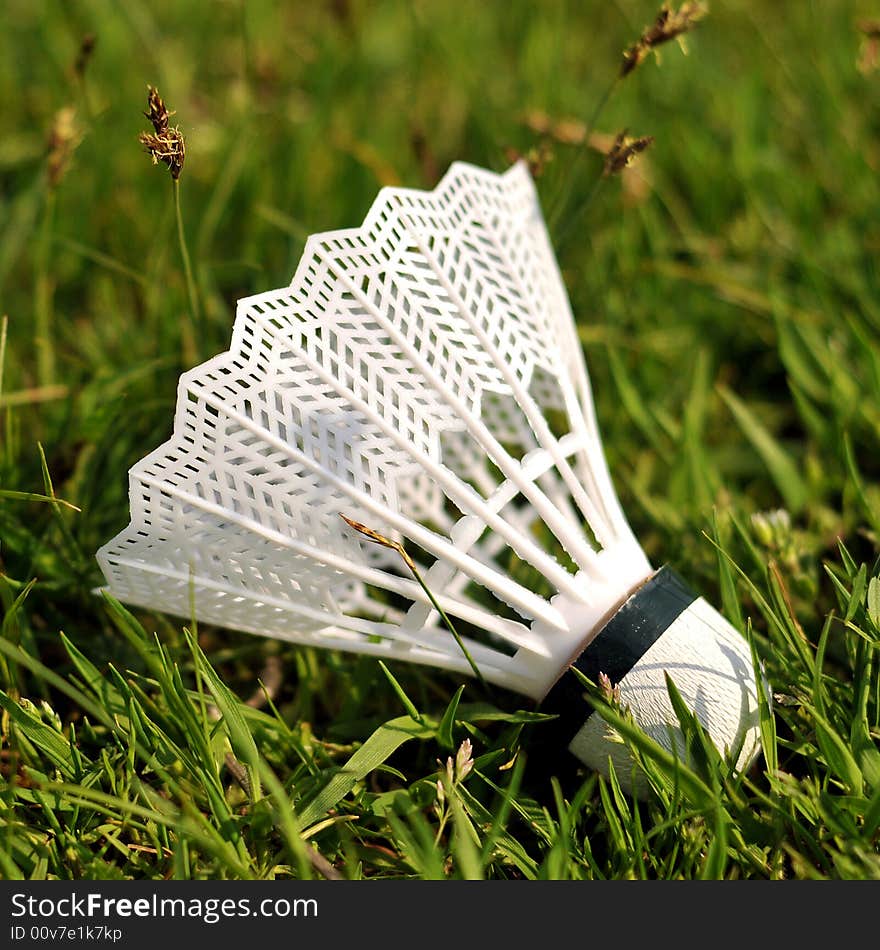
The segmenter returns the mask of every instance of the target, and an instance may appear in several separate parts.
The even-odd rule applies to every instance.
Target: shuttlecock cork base
[[[665,670],[722,751],[744,735],[742,762],[751,753],[756,735],[755,686],[745,642],[707,604],[686,594],[667,570],[656,574],[622,512],[605,462],[578,332],[530,176],[523,162],[500,174],[456,162],[433,191],[383,188],[360,227],[312,235],[290,285],[239,300],[229,349],[180,378],[173,436],[129,470],[131,523],[97,553],[110,592],[124,602],[295,643],[435,666],[469,677],[476,667],[485,680],[539,701],[560,681],[551,698],[564,701],[572,752],[602,770],[624,747],[607,741],[602,721],[565,699],[572,661],[620,681],[621,696],[638,724],[664,743],[677,722],[666,696]],[[394,543],[372,544],[355,524]]]
[[[710,605],[691,590],[672,568],[665,565],[634,591],[589,640],[584,650],[571,665],[597,685],[603,675],[613,685],[622,709],[638,710],[637,721],[642,730],[659,744],[686,761],[686,751],[666,682],[667,673],[718,749],[724,751],[737,750],[736,769],[745,769],[759,751],[758,706],[749,647],[740,634]],[[568,668],[542,701],[540,710],[558,714],[552,741],[564,746],[583,763],[607,774],[609,759],[624,788],[631,790],[632,762],[628,750],[599,715],[592,714],[581,684]]]

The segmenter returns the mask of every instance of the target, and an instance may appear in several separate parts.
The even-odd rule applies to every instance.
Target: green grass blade
[[[747,405],[726,387],[719,387],[718,391],[732,413],[743,433],[765,465],[791,514],[797,514],[803,509],[809,498],[809,492],[806,484],[792,459]]]
[[[405,709],[412,719],[419,723],[424,723],[424,719],[397,680],[390,671],[383,661],[379,660],[379,665]]]
[[[413,739],[425,739],[434,737],[436,733],[433,728],[419,723],[409,716],[405,716],[388,722],[378,728],[319,792],[299,813],[300,824],[304,827],[310,826],[325,816],[328,810],[335,807],[365,776],[382,764],[404,743]]]

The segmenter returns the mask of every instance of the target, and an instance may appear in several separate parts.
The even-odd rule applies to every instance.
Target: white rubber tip
[[[661,745],[686,761],[684,738],[669,696],[664,673],[668,673],[688,708],[693,711],[719,751],[726,754],[735,748],[740,750],[735,763],[737,770],[747,769],[760,750],[758,701],[751,654],[746,640],[705,600],[697,598],[679,614],[619,682],[621,708],[628,708],[643,731]],[[582,762],[607,775],[609,759],[613,764],[616,774],[625,790],[638,794],[643,790],[637,777],[633,783],[633,761],[627,747],[610,725],[597,714],[592,714],[576,733],[568,748]]]

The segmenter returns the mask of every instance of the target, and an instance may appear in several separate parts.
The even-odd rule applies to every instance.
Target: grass
[[[671,563],[748,635],[776,697],[761,715],[765,754],[747,775],[733,775],[682,708],[691,766],[672,762],[607,707],[649,777],[649,797],[633,802],[610,780],[575,770],[537,768],[542,721],[517,697],[493,696],[446,673],[303,649],[126,609],[91,592],[100,581],[93,552],[127,521],[126,469],[169,435],[178,373],[227,346],[236,299],[289,281],[308,233],[358,223],[381,184],[428,186],[458,157],[496,168],[542,144],[534,116],[587,118],[618,71],[621,52],[656,15],[653,0],[575,3],[450,4],[216,2],[7,3],[0,45],[0,98],[6,105],[0,155],[0,346],[0,602],[0,876],[7,878],[880,878],[880,473],[879,116],[875,104],[880,73],[860,73],[858,20],[870,3],[716,2],[681,54],[674,42],[613,87],[595,131],[655,137],[630,174],[601,180],[602,156],[548,135],[539,190],[551,221],[591,373],[606,451],[624,507],[651,560]],[[188,139],[178,195],[137,144],[148,82],[158,86]],[[76,110],[57,181],[48,173],[45,142],[60,110]],[[445,765],[470,739],[474,766]],[[85,35],[96,37],[88,62],[75,67]]]

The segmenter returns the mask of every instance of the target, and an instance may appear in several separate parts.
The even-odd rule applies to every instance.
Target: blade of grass
[[[378,728],[351,757],[340,771],[336,773],[318,793],[299,813],[299,822],[305,828],[324,818],[329,809],[334,807],[368,774],[388,759],[403,743],[413,739],[427,739],[436,736],[436,729],[421,724],[408,716],[390,720]]]
[[[809,498],[809,491],[796,466],[790,457],[748,406],[724,386],[719,386],[717,390],[730,410],[742,431],[763,462],[790,512],[796,514],[803,510]]]
[[[449,749],[454,749],[453,729],[456,715],[461,697],[464,690],[464,685],[460,685],[447,707],[440,721],[437,732],[438,743],[444,748]]]
[[[379,665],[405,709],[412,719],[420,724],[424,724],[424,719],[397,680],[381,659]]]

